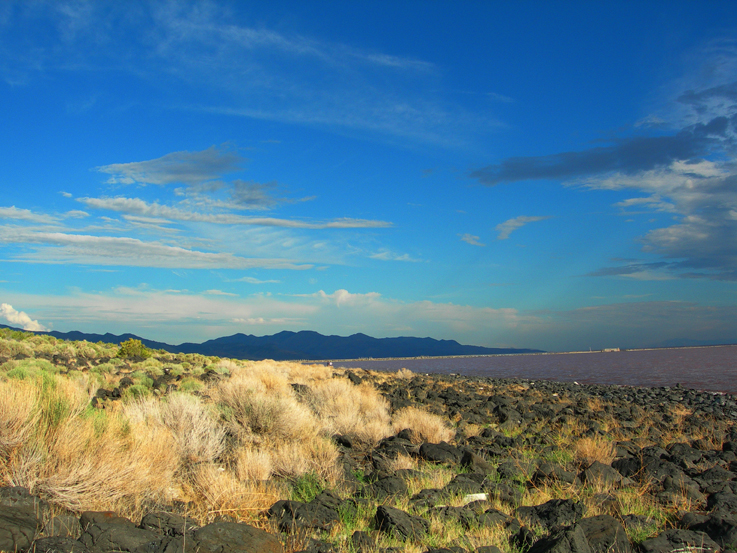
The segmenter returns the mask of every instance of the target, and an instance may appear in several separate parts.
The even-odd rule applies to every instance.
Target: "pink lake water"
[[[724,346],[677,348],[612,352],[598,352],[452,357],[433,358],[377,359],[334,362],[336,367],[394,371],[404,368],[419,373],[448,373],[495,378],[516,378],[597,384],[653,387],[681,385],[700,390],[737,394],[737,345]]]

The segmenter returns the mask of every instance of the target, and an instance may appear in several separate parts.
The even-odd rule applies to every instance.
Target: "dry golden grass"
[[[370,448],[379,438],[410,427],[421,441],[451,441],[454,434],[448,419],[414,408],[402,409],[389,418],[389,405],[372,384],[353,385],[345,378],[332,378],[342,372],[327,366],[280,362],[246,362],[171,355],[166,359],[135,364],[119,359],[91,369],[87,375],[77,372],[62,377],[46,374],[43,363],[9,364],[0,373],[0,485],[22,485],[63,507],[75,510],[111,510],[135,520],[151,502],[191,501],[187,513],[203,524],[225,514],[264,527],[263,511],[307,480],[341,491],[342,471],[337,447],[329,437],[335,433],[352,435],[354,442]],[[641,514],[656,520],[649,528],[629,536],[635,541],[651,536],[671,524],[679,509],[698,508],[676,494],[667,505],[658,503],[646,487],[619,489],[546,483],[524,490],[522,505],[538,505],[552,498],[571,498],[584,502],[587,517],[606,512]],[[207,365],[231,376],[204,387],[202,397],[178,394],[106,404],[107,410],[89,408],[90,393],[98,386],[114,387],[123,375],[143,370],[159,371],[174,357],[191,365],[184,368],[200,371]],[[609,464],[614,454],[612,443],[603,437],[583,437],[589,426],[575,420],[570,424],[555,428],[529,427],[524,432],[545,432],[566,455],[556,460],[571,471],[597,460]],[[468,550],[485,544],[513,553],[502,528],[468,528],[432,519],[433,532],[421,543],[404,544],[380,535],[380,547],[394,546],[413,553],[436,547],[461,546]],[[458,473],[449,467],[424,464],[411,456],[400,456],[391,462],[392,469],[416,469],[420,473],[407,479],[409,494],[392,503],[399,509],[412,510],[409,497],[423,489],[444,487]],[[354,529],[371,531],[375,505],[369,505],[352,521],[336,525],[328,534],[342,553],[350,551],[349,538]],[[92,358],[105,355],[106,349],[96,344],[79,343],[73,346],[35,337],[28,340],[34,349]],[[676,441],[684,441],[683,427],[691,428],[688,410],[676,408],[670,415],[675,419],[672,433],[661,434]],[[587,404],[604,418],[604,429],[632,438],[629,428],[616,428],[603,403],[595,400]],[[726,428],[716,426],[695,433],[718,450]],[[373,384],[388,381],[400,382],[416,376],[407,372],[374,374]],[[604,508],[596,494],[604,490],[617,498],[616,506]],[[29,370],[25,381],[7,377],[7,370],[20,367]],[[521,466],[536,454],[533,449],[516,449]],[[458,427],[467,436],[476,435],[481,428],[463,422]],[[515,507],[495,500],[490,505],[510,515]],[[531,396],[523,386],[502,389],[506,393]],[[302,549],[308,534],[294,540],[292,550]],[[463,505],[463,494],[449,498],[448,505]],[[26,348],[12,341],[2,346],[11,351]],[[309,388],[296,393],[291,384],[304,384]],[[438,389],[451,384],[437,383]]]
[[[210,409],[196,396],[179,393],[170,395],[163,400],[148,397],[129,402],[123,406],[123,412],[132,422],[147,422],[161,425],[169,430],[175,443],[182,468],[196,463],[211,462],[220,456],[224,448],[225,429],[217,423]]]
[[[390,460],[389,465],[392,470],[410,469],[414,470],[418,468],[418,462],[416,458],[408,455],[404,455],[400,454],[394,459]]]
[[[271,506],[284,494],[284,490],[274,483],[241,481],[232,473],[214,464],[203,464],[198,467],[191,476],[186,490],[196,505],[197,512],[192,515],[203,521],[211,521],[218,515],[228,515],[243,520],[251,520],[256,518],[258,514]]]
[[[437,443],[450,440],[454,437],[455,433],[445,418],[414,407],[406,407],[396,412],[392,418],[392,426],[396,433],[407,428],[412,429],[414,433],[416,443],[428,442]]]
[[[582,467],[586,467],[592,464],[595,460],[605,464],[610,464],[615,457],[615,448],[613,442],[603,437],[587,437],[576,439],[574,446],[574,460]]]
[[[11,469],[16,468],[16,478],[20,477],[19,470],[23,471],[23,480],[9,483],[24,486],[57,504],[76,511],[106,509],[128,512],[146,499],[169,501],[173,499],[170,489],[178,459],[170,433],[163,427],[143,423],[132,425],[122,417],[114,416],[102,430],[91,420],[69,419],[63,423],[52,439],[45,442],[33,440],[26,445],[28,451],[21,456],[23,460],[11,458]]]
[[[9,456],[17,447],[26,442],[34,431],[39,415],[36,405],[38,397],[38,387],[32,383],[23,381],[18,382],[0,381],[0,424],[0,459]]]
[[[297,401],[289,385],[279,386],[279,391],[268,391],[262,380],[255,380],[238,372],[235,377],[222,381],[212,392],[213,398],[230,410],[229,419],[232,429],[244,442],[279,441],[297,439],[314,435],[318,428],[316,419],[310,408]]]
[[[235,456],[235,472],[239,480],[244,481],[258,482],[267,480],[272,476],[273,470],[273,466],[271,453],[263,449],[258,449],[251,447],[244,447],[237,452]]]
[[[310,390],[310,404],[317,415],[322,433],[328,436],[336,434],[349,434],[364,447],[373,447],[381,439],[392,434],[389,413],[389,404],[372,385],[366,384],[356,386],[346,379],[331,379],[314,382]]]
[[[415,375],[411,370],[404,368],[400,368],[394,375],[396,378],[408,380],[412,379]]]
[[[339,454],[334,442],[316,435],[309,439],[278,444],[273,447],[272,462],[274,475],[289,478],[297,477],[307,473],[314,473],[324,481],[333,484],[337,481],[338,471],[336,464]]]

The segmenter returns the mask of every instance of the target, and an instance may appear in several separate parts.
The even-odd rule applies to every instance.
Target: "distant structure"
[[[606,348],[601,351],[603,352],[619,352],[620,350],[620,348]]]

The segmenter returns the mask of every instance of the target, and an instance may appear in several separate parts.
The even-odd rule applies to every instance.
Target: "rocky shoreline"
[[[136,522],[109,512],[69,513],[18,487],[0,488],[0,550],[71,553],[122,551],[133,553],[300,551],[311,552],[458,552],[607,553],[666,553],[731,551],[737,546],[737,405],[733,396],[701,392],[680,387],[654,389],[440,375],[404,375],[393,377],[360,370],[335,371],[334,378],[347,378],[356,386],[371,382],[389,402],[392,411],[414,406],[443,417],[452,423],[456,435],[449,441],[418,443],[416,429],[408,428],[382,440],[370,451],[356,445],[351,434],[332,436],[340,451],[342,475],[335,489],[316,489],[308,501],[284,497],[247,523],[224,514],[201,526],[186,516],[187,505],[154,505]],[[407,482],[431,471],[441,466],[453,476],[441,487],[428,487],[411,494]],[[369,523],[336,541],[335,526],[348,525],[362,516]],[[611,449],[577,456],[570,448],[585,440],[599,448],[608,443]],[[92,401],[115,401],[120,391],[100,389]],[[529,505],[531,490],[551,499]],[[417,468],[398,468],[397,460],[412,460]],[[486,534],[490,543],[478,543]],[[471,532],[482,538],[467,539]]]

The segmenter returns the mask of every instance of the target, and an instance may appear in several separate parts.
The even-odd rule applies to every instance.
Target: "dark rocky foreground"
[[[495,528],[504,533],[507,550],[539,553],[707,553],[737,549],[737,404],[733,397],[689,390],[680,387],[651,389],[442,376],[387,379],[360,370],[342,374],[356,384],[371,380],[390,401],[393,411],[413,405],[448,418],[456,427],[456,437],[448,443],[417,443],[415,429],[405,429],[368,450],[360,448],[352,436],[335,436],[345,474],[337,489],[322,491],[309,501],[279,500],[258,519],[259,528],[224,518],[199,527],[174,506],[155,506],[137,524],[108,512],[67,513],[51,517],[50,505],[21,488],[0,488],[0,551],[173,553],[196,551],[217,553],[298,550],[320,553],[335,551],[403,551],[405,543],[415,551],[500,553],[493,544],[472,545],[461,537],[447,549],[434,549],[433,520],[471,533],[480,528]],[[584,461],[568,450],[576,440],[614,439],[611,460]],[[442,488],[426,488],[410,496],[407,482],[436,465],[448,466],[456,475]],[[330,542],[330,530],[363,512],[370,515],[369,527],[354,532],[346,543]],[[536,505],[521,505],[526,492],[545,487],[561,495]],[[656,506],[645,514],[624,499],[627,490],[639,492],[642,502]],[[421,460],[420,469],[394,469],[393,461],[403,455]],[[377,547],[377,539],[389,534],[398,545]]]

